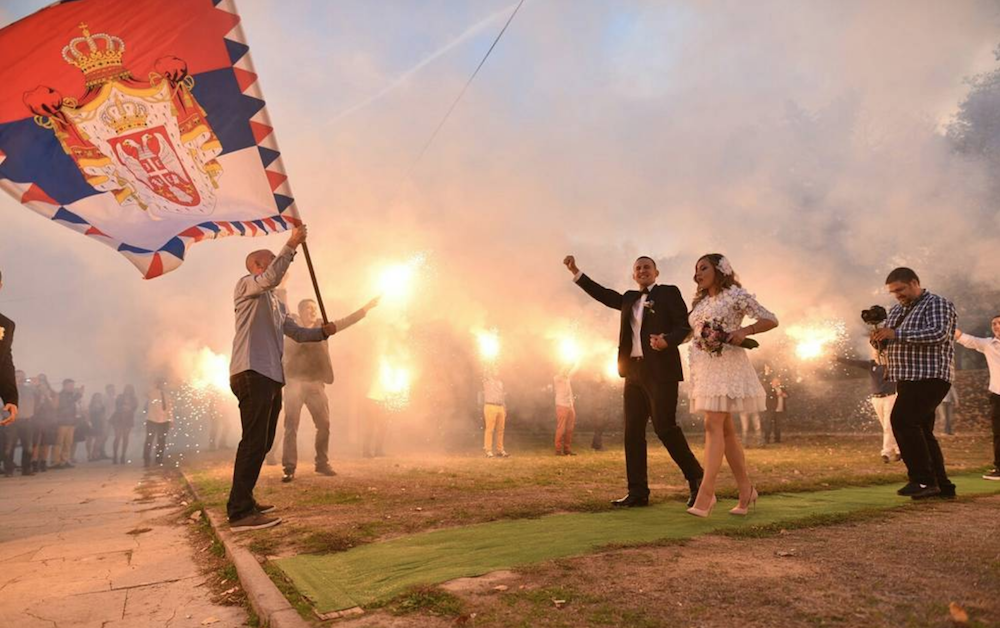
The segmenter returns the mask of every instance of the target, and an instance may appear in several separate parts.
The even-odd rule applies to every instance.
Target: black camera
[[[871,327],[872,332],[882,327],[887,320],[888,316],[885,308],[879,305],[873,305],[868,309],[861,311],[861,317],[863,322]],[[871,343],[874,349],[878,351],[879,362],[883,362],[883,351],[888,347],[888,341],[882,340],[878,342],[872,341]]]
[[[874,327],[877,327],[886,321],[888,317],[886,309],[879,305],[873,305],[868,309],[861,311],[861,317],[863,322]]]

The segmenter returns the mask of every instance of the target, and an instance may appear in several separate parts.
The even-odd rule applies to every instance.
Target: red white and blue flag
[[[286,230],[300,223],[233,0],[70,0],[57,3],[0,30],[0,188],[43,216],[115,248],[139,268],[147,280],[179,267],[191,243],[232,235],[256,236]]]

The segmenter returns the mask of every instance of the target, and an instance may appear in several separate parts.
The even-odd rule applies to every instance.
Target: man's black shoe
[[[324,467],[316,467],[316,473],[322,475],[332,477],[338,475],[329,465]]]
[[[687,502],[687,507],[690,508],[694,506],[702,481],[702,477],[695,480],[689,481],[689,486],[690,494],[689,499]]]
[[[922,486],[920,490],[909,495],[911,499],[918,500],[939,496],[941,493],[941,489],[936,485],[920,485]]]
[[[289,483],[293,481],[294,477],[294,471],[287,471],[287,470],[283,472],[281,481],[284,483]]]
[[[616,500],[612,500],[611,504],[615,507],[641,507],[648,506],[648,497],[637,497],[632,495],[628,495]]]
[[[955,499],[957,496],[956,488],[954,484],[949,486],[940,486],[940,492],[937,497],[947,499]]]
[[[282,520],[277,517],[270,517],[253,511],[252,513],[238,520],[230,521],[230,530],[233,532],[238,532],[268,528],[280,524]]]
[[[897,491],[897,495],[907,497],[921,490],[927,486],[914,482],[909,482],[908,484],[898,490]]]

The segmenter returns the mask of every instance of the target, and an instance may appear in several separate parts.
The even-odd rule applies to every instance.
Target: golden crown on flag
[[[101,114],[101,120],[118,134],[138,128],[145,128],[148,115],[147,107],[135,100],[123,100],[119,94],[115,94],[114,103],[107,106]]]
[[[62,56],[66,62],[77,67],[84,73],[87,87],[95,87],[111,80],[130,77],[130,73],[123,68],[123,57],[125,50],[125,43],[121,38],[103,33],[91,34],[86,23],[81,23],[77,26],[82,30],[83,36],[74,38],[62,49]]]

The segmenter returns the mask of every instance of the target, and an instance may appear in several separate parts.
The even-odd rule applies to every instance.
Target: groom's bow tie
[[[643,288],[640,292],[641,295],[648,295],[650,292],[649,288]]]

